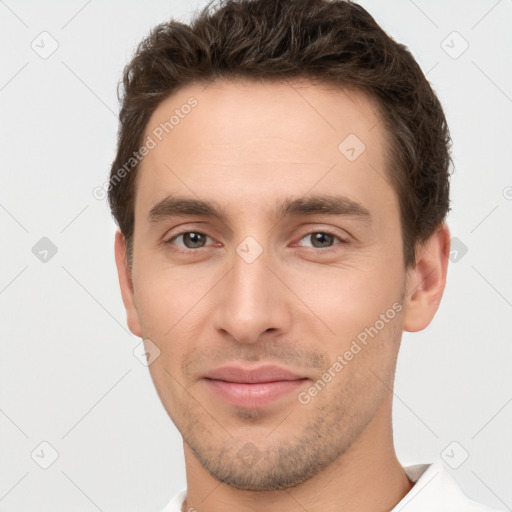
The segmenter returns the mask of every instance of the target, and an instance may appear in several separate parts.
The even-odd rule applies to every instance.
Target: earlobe
[[[450,245],[450,233],[448,227],[444,222],[433,235],[422,245],[416,251],[416,265],[407,272],[407,279],[403,326],[403,330],[410,332],[416,332],[425,329],[433,319],[437,311],[445,288]]]
[[[142,338],[139,318],[134,299],[134,290],[131,271],[127,264],[126,251],[126,243],[124,235],[118,230],[115,236],[115,258],[117,269],[122,298],[126,310],[128,327],[133,334]]]

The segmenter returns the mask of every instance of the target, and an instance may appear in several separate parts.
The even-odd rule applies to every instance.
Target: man
[[[450,238],[445,219],[449,209],[449,133],[441,105],[411,54],[385,34],[363,7],[344,1],[310,0],[238,0],[207,7],[188,25],[172,21],[154,28],[124,72],[118,151],[111,170],[109,201],[119,228],[115,242],[116,263],[130,330],[145,341],[151,375],[165,409],[183,437],[188,486],[163,510],[174,511],[386,511],[490,511],[465,497],[440,462],[403,468],[394,451],[391,416],[393,381],[402,332],[426,329],[437,311],[445,287]]]

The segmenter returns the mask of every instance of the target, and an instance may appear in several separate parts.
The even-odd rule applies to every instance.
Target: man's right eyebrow
[[[176,216],[183,216],[192,215],[217,218],[225,223],[227,218],[226,214],[222,207],[214,202],[191,198],[176,196],[167,196],[152,207],[148,215],[148,219],[150,223],[156,223],[167,217]]]

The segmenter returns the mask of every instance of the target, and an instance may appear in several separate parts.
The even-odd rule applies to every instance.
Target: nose
[[[216,306],[214,316],[215,328],[239,343],[250,344],[257,343],[265,332],[272,332],[278,334],[286,331],[290,325],[290,312],[287,305],[286,289],[276,276],[274,269],[270,270],[267,256],[265,251],[254,261],[248,262],[236,253],[233,257],[233,265],[231,270],[216,288]]]

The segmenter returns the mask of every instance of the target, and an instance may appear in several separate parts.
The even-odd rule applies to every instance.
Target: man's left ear
[[[416,332],[425,329],[431,322],[437,311],[445,288],[450,247],[450,232],[448,226],[443,222],[436,232],[423,244],[416,249],[416,264],[407,271],[406,290],[404,305],[403,330],[410,332]]]

